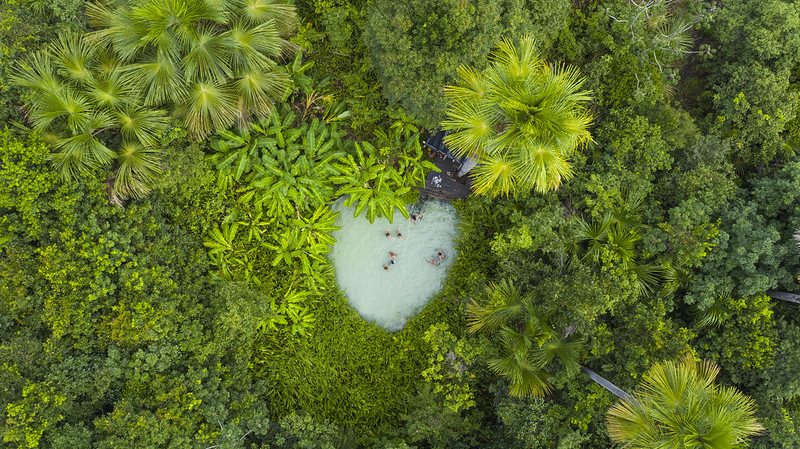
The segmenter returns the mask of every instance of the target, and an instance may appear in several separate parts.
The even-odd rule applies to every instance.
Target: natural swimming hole
[[[456,211],[450,204],[438,201],[427,201],[410,208],[409,212],[418,212],[421,218],[415,222],[404,217],[396,210],[392,223],[381,217],[371,224],[363,215],[353,218],[354,208],[344,206],[340,200],[332,208],[340,212],[337,225],[341,228],[333,233],[336,242],[330,254],[335,270],[338,284],[350,303],[362,317],[392,331],[402,329],[408,318],[421,308],[441,287],[447,271],[455,259],[454,240],[457,230]],[[401,237],[396,236],[399,230]]]

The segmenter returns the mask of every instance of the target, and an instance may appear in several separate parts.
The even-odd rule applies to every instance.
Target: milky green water
[[[422,307],[432,295],[440,289],[447,270],[455,258],[453,243],[457,227],[456,212],[452,206],[444,202],[430,201],[418,205],[417,209],[422,211],[422,218],[415,223],[396,212],[392,224],[381,218],[370,224],[363,215],[353,219],[353,209],[342,206],[341,201],[332,207],[340,212],[338,223],[341,229],[333,233],[337,241],[330,255],[335,268],[338,284],[347,296],[350,303],[365,319],[373,321],[390,330],[398,330],[404,326],[407,319]],[[445,259],[434,266],[427,261],[432,258],[436,261],[438,249],[444,253]],[[395,264],[390,264],[389,251],[396,253]],[[385,231],[390,231],[390,238],[385,237]],[[397,237],[398,229],[402,237]]]

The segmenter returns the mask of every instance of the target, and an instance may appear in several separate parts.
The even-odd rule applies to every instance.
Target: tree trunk
[[[632,397],[626,392],[598,374],[585,366],[581,365],[581,370],[590,377],[590,379],[610,392],[619,398],[628,401],[632,400]]]
[[[767,290],[766,294],[772,298],[786,301],[794,303],[800,304],[800,295],[791,293],[784,292],[773,290]]]

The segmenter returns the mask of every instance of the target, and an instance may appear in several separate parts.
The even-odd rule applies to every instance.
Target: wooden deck
[[[434,198],[448,201],[465,198],[471,193],[470,186],[470,180],[468,176],[460,177],[456,177],[461,164],[454,161],[438,156],[433,156],[432,161],[442,171],[429,173],[426,179],[426,185],[421,191],[421,199]]]

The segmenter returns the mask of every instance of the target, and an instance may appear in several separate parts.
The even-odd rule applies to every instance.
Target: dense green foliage
[[[11,0],[0,3],[0,117],[9,127],[0,131],[0,446],[12,448],[188,448],[543,449],[800,447],[800,295],[800,110],[800,5],[792,1],[652,0],[648,1],[212,0]],[[331,206],[341,199],[370,221],[408,212],[433,165],[421,142],[437,128],[448,130],[451,150],[476,158],[469,197],[454,202],[460,219],[457,252],[442,290],[398,332],[388,332],[358,315],[338,288],[328,256],[338,218]]]

